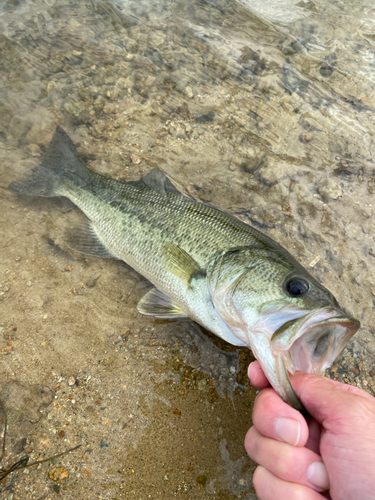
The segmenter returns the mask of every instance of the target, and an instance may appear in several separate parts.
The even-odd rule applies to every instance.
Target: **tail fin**
[[[89,172],[85,165],[72,141],[62,128],[58,127],[57,128],[40,165],[27,172],[22,179],[11,183],[8,189],[18,194],[22,194],[32,196],[41,196],[48,197],[59,196],[58,188],[63,178],[69,178],[79,185],[87,179]]]

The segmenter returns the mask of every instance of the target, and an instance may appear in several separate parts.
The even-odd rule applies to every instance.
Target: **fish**
[[[299,370],[320,375],[331,365],[360,326],[359,321],[345,312],[330,291],[320,284],[286,249],[266,235],[232,215],[210,205],[195,200],[181,193],[164,173],[157,167],[136,181],[121,182],[99,174],[87,168],[72,141],[62,128],[58,127],[38,166],[28,171],[22,178],[11,183],[7,188],[19,195],[68,198],[84,213],[84,223],[70,234],[67,245],[83,253],[122,260],[150,281],[153,286],[140,301],[137,306],[140,313],[158,318],[189,318],[234,346],[249,346],[271,385],[284,401],[302,412],[303,408],[290,383],[289,375]]]

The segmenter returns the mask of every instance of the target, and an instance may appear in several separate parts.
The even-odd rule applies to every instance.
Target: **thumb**
[[[363,390],[326,378],[298,371],[294,375],[289,377],[293,388],[306,410],[320,423],[326,428],[330,422],[341,420],[345,421],[350,426],[351,417],[358,419],[363,408],[363,403],[367,406],[368,404],[373,405],[375,410],[375,399]]]

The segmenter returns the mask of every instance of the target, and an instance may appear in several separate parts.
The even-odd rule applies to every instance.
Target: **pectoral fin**
[[[152,315],[158,318],[171,319],[186,318],[187,316],[179,307],[172,303],[172,302],[169,298],[156,288],[152,288],[151,290],[147,292],[144,296],[139,302],[137,306],[139,312],[146,315]]]
[[[165,243],[163,246],[163,255],[168,258],[167,264],[168,270],[183,281],[191,288],[194,279],[198,279],[206,276],[206,271],[200,267],[194,259],[184,250],[172,243]]]

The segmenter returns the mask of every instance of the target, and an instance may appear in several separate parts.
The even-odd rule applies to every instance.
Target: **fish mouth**
[[[292,374],[297,370],[322,376],[327,368],[331,365],[344,348],[347,343],[360,327],[360,322],[354,318],[347,315],[340,310],[324,308],[296,319],[286,322],[275,331],[271,339],[271,345],[274,355],[280,357],[287,371]]]

